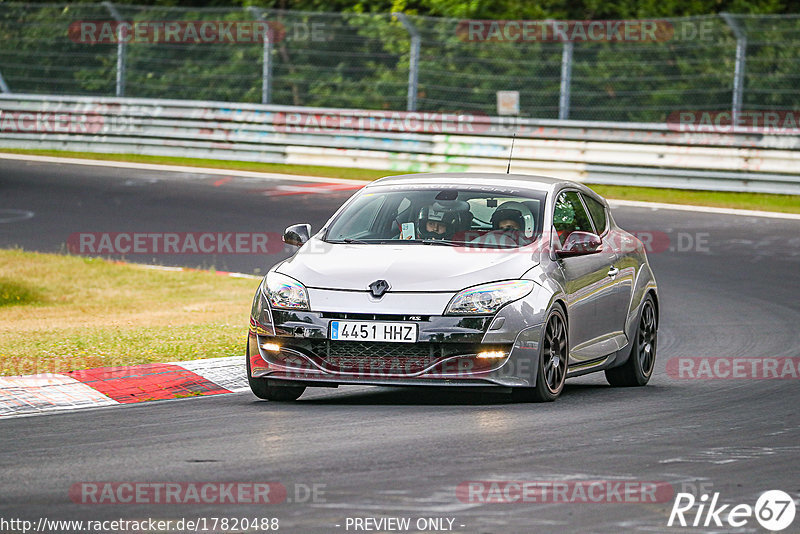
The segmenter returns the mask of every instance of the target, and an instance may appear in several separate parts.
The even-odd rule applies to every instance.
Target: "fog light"
[[[270,342],[266,342],[261,345],[262,349],[269,352],[278,352],[281,350],[281,346],[279,344]]]
[[[506,357],[506,353],[502,351],[482,351],[477,354],[477,358],[484,359],[489,359],[504,358]]]

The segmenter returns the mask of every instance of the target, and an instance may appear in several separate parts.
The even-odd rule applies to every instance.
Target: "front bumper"
[[[520,329],[495,328],[497,324],[518,324],[516,320],[496,321],[500,316],[518,313],[509,305],[494,316],[454,317],[312,312],[270,310],[263,302],[254,306],[250,326],[248,358],[252,377],[294,382],[307,385],[332,386],[341,384],[482,386],[493,385],[516,387],[533,385],[535,377],[534,362],[538,362],[538,327]],[[334,341],[328,339],[330,321],[342,319],[412,322],[418,325],[419,334],[417,343]],[[505,356],[498,358],[479,358],[477,354],[484,351],[501,351]],[[263,350],[264,343],[279,345],[280,350]]]

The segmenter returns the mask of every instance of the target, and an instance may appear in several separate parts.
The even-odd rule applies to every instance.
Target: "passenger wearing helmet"
[[[499,205],[492,214],[490,220],[492,229],[478,240],[482,243],[491,243],[502,246],[523,246],[528,244],[532,241],[533,231],[533,216],[529,208],[520,202],[508,201]]]
[[[417,218],[417,231],[420,238],[425,239],[451,240],[457,231],[461,231],[472,221],[468,202],[454,200],[456,201],[437,201],[430,205],[421,208]]]
[[[491,218],[492,227],[494,230],[513,231],[521,231],[525,226],[525,224],[522,213],[517,209],[505,208],[503,209],[496,209]]]

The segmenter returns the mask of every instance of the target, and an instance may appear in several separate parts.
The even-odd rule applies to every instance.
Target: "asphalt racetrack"
[[[601,374],[572,379],[557,402],[543,405],[511,403],[506,395],[431,389],[350,387],[308,390],[297,403],[267,403],[245,393],[123,406],[0,421],[0,513],[3,517],[95,520],[112,519],[227,517],[279,518],[281,532],[354,532],[352,518],[391,517],[451,519],[452,532],[766,532],[752,517],[744,527],[669,528],[667,524],[674,498],[653,502],[472,502],[457,497],[456,488],[466,481],[654,481],[668,483],[674,493],[719,494],[719,503],[754,505],[762,491],[780,489],[800,499],[800,379],[788,376],[781,380],[684,378],[666,373],[667,362],[676,358],[799,358],[800,350],[800,221],[642,208],[616,208],[613,213],[621,227],[654,236],[650,260],[659,284],[662,314],[655,375],[646,388],[613,389]],[[105,232],[269,232],[278,236],[289,223],[309,222],[317,229],[353,191],[326,185],[210,175],[5,161],[0,162],[0,246],[50,252],[64,251],[73,234]],[[73,484],[89,481],[174,482],[278,482],[288,489],[287,499],[275,504],[90,505],[73,503],[68,493]],[[288,253],[282,249],[266,254],[126,254],[128,261],[262,273]],[[250,302],[242,302],[243,330]],[[784,532],[800,532],[799,518]]]

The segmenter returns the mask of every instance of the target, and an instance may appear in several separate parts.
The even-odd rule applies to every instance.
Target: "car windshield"
[[[400,242],[488,248],[517,248],[533,243],[540,234],[545,193],[476,187],[466,188],[437,186],[415,188],[387,186],[365,189],[347,204],[331,224],[325,235],[325,240],[334,243],[396,244]]]

